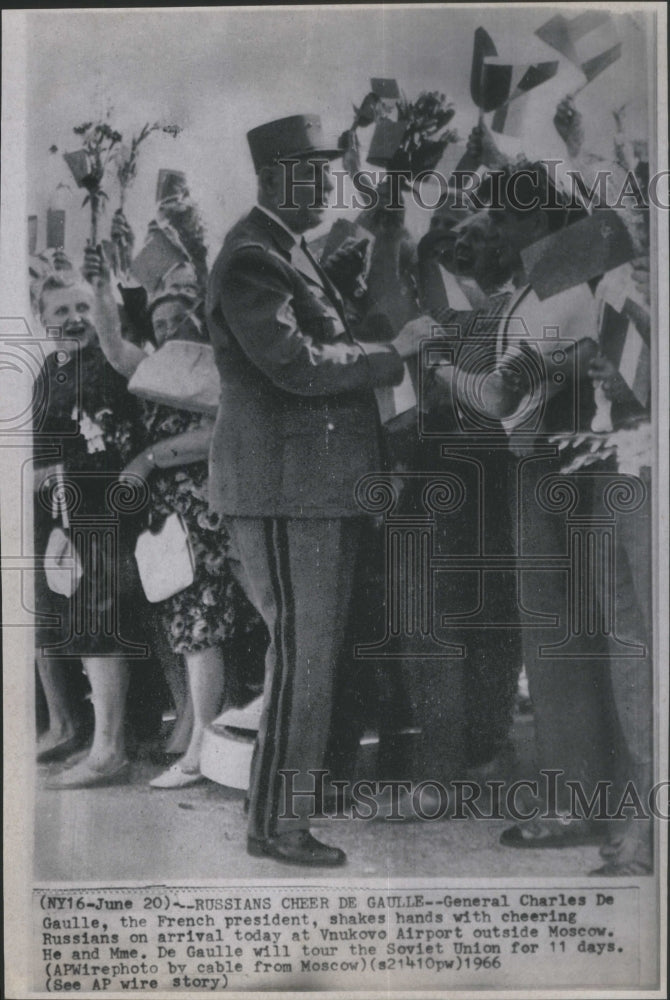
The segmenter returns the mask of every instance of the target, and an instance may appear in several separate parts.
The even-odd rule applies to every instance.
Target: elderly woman
[[[142,436],[138,406],[126,390],[125,382],[106,361],[93,324],[94,298],[91,288],[72,271],[46,276],[36,303],[43,326],[62,330],[60,346],[46,358],[36,387],[34,421],[38,502],[36,524],[36,551],[47,549],[54,556],[36,576],[38,611],[47,612],[35,635],[40,673],[56,670],[67,658],[80,658],[90,683],[95,722],[93,742],[86,757],[48,781],[47,787],[64,789],[99,786],[125,780],[129,771],[124,742],[125,701],[128,684],[128,669],[124,653],[138,649],[129,634],[138,594],[126,518],[113,498],[115,478],[139,446]],[[66,554],[71,572],[55,582],[50,563]],[[135,495],[135,506],[141,506],[142,496]]]
[[[224,651],[232,656],[250,655],[263,627],[233,578],[227,559],[227,535],[215,516],[209,514],[207,498],[207,459],[212,431],[212,421],[200,414],[148,402],[143,405],[144,423],[149,444],[127,466],[122,475],[140,477],[150,483],[151,497],[150,505],[153,521],[159,521],[175,511],[182,516],[188,531],[195,558],[195,579],[190,586],[159,604],[157,610],[173,651],[185,657],[194,718],[189,744],[182,758],[150,782],[153,788],[180,788],[201,781],[200,755],[205,729],[219,712],[224,692]],[[175,278],[189,286],[173,288],[168,281],[149,305],[156,347],[171,339],[208,341],[197,315],[197,300],[191,295],[192,279],[187,265],[175,270]],[[147,354],[121,337],[116,308],[110,295],[109,274],[101,254],[87,250],[87,272],[94,282],[102,345],[112,365],[128,378]]]

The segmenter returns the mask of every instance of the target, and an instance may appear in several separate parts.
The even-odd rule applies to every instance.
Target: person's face
[[[177,293],[180,292],[196,296],[198,293],[198,284],[196,274],[192,264],[186,262],[175,267],[164,277],[164,291]]]
[[[159,346],[168,340],[176,336],[186,315],[186,309],[183,303],[176,301],[168,301],[157,306],[152,315],[152,325],[157,345]]]
[[[492,224],[496,239],[501,247],[500,257],[503,262],[511,268],[515,269],[521,266],[521,251],[530,245],[545,234],[544,215],[541,211],[527,211],[515,212],[508,208],[489,211],[488,216]]]
[[[293,232],[300,234],[318,226],[328,205],[328,197],[334,186],[331,178],[329,161],[323,158],[307,157],[296,162],[279,164],[271,168],[265,168],[261,175],[261,188],[265,195],[265,202]]]
[[[75,341],[82,347],[92,343],[96,338],[96,332],[92,322],[93,304],[93,291],[88,284],[77,284],[68,287],[47,290],[43,295],[42,318],[43,326],[57,326],[62,329],[64,337]]]
[[[483,212],[475,215],[459,228],[455,236],[454,261],[457,272],[465,276],[473,277],[485,291],[498,286],[509,277],[511,273],[504,244],[499,233],[494,226],[489,216]]]

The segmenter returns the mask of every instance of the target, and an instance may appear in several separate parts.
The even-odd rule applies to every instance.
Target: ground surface
[[[279,879],[332,876],[335,881],[356,878],[528,878],[584,876],[598,864],[598,850],[594,846],[556,850],[517,850],[501,847],[497,840],[510,821],[469,819],[408,822],[348,820],[320,820],[313,829],[318,837],[347,851],[348,866],[335,872],[284,866],[270,860],[251,858],[245,851],[245,820],[242,794],[208,782],[183,790],[150,790],[148,780],[161,769],[147,759],[133,762],[129,784],[110,788],[52,792],[41,788],[48,769],[41,767],[37,782],[35,874],[37,880],[82,882],[93,880],[163,882],[176,880]],[[518,717],[512,734],[521,760],[529,758],[533,725],[528,717]]]

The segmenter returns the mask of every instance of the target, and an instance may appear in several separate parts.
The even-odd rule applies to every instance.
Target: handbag
[[[83,576],[83,566],[75,546],[67,532],[70,526],[68,510],[65,500],[64,466],[60,463],[56,466],[55,479],[55,487],[52,493],[52,518],[62,520],[62,527],[54,527],[50,533],[47,543],[44,567],[47,584],[50,590],[70,599],[76,591]]]
[[[218,410],[221,387],[212,346],[206,343],[175,339],[167,341],[157,350],[141,361],[128,383],[128,391],[143,398],[179,409],[189,410],[215,416]]]
[[[152,603],[157,603],[175,595],[185,589],[193,583],[195,578],[195,561],[189,535],[181,515],[175,512],[167,516],[159,530],[155,531],[150,527],[139,534],[135,548],[135,557],[140,578],[147,600]]]
[[[83,575],[83,567],[75,547],[68,534],[60,526],[52,529],[47,544],[45,556],[45,573],[48,587],[54,592],[70,599],[76,591]]]

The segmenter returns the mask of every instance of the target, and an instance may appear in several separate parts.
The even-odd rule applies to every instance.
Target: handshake
[[[409,358],[418,353],[421,343],[431,337],[436,321],[426,314],[408,322],[391,343],[403,360]]]

